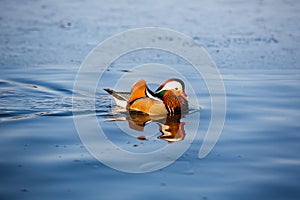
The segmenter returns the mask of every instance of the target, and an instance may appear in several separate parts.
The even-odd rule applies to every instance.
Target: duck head
[[[179,79],[173,78],[169,79],[162,84],[155,92],[155,95],[161,99],[162,99],[163,103],[164,103],[167,110],[170,115],[178,114],[183,112],[187,112],[188,110],[188,102],[186,98],[188,97],[185,92],[185,86],[183,81]]]
[[[166,92],[167,91],[171,91],[177,96],[183,96],[184,98],[188,98],[187,94],[185,92],[185,85],[183,81],[179,79],[175,78],[171,78],[173,79],[169,79],[166,81],[161,85],[158,88],[155,92],[155,94],[162,97]]]

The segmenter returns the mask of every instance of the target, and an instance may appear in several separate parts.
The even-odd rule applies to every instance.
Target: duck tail
[[[104,90],[111,95],[113,95],[114,92],[115,91],[108,88],[105,88]]]

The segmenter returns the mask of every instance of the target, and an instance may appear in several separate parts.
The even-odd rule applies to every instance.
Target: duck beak
[[[188,95],[184,92],[182,92],[181,95],[182,96],[186,98],[188,98]]]

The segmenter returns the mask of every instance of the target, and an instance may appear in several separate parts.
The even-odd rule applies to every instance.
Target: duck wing
[[[137,99],[130,104],[128,104],[128,109],[131,113],[133,111],[140,112],[150,115],[164,115],[168,114],[168,112],[163,102],[153,99],[146,97],[141,98]]]
[[[131,95],[128,103],[131,104],[135,101],[141,98],[143,98],[147,97],[146,92],[147,88],[146,81],[144,80],[140,80],[138,81],[132,86],[131,91]]]
[[[131,104],[135,101],[142,98],[150,98],[154,100],[161,101],[163,101],[155,95],[154,92],[153,92],[147,87],[146,82],[145,80],[139,80],[133,85],[131,91],[131,95],[128,103]]]

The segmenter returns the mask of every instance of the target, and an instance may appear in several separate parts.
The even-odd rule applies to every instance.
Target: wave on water
[[[91,104],[91,99],[95,96],[91,94],[82,94],[76,97],[76,106],[77,110],[72,110],[72,91],[58,86],[53,86],[52,84],[42,83],[30,83],[7,80],[0,80],[1,89],[0,90],[0,121],[18,120],[42,116],[57,116],[68,117],[73,116],[73,113],[87,115],[97,113],[97,115],[108,115],[110,104],[110,102],[106,95],[96,95],[96,99],[92,101],[95,104]]]

